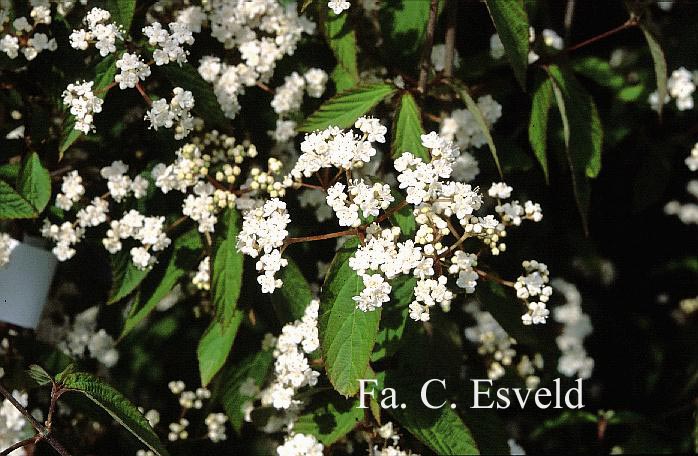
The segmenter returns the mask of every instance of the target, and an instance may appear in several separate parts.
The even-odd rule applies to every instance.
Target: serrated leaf
[[[391,284],[392,286],[390,305],[383,310],[380,324],[380,328],[377,334],[375,347],[370,360],[374,362],[383,358],[391,356],[396,353],[400,345],[405,327],[409,320],[409,305],[413,300],[416,277],[403,277],[396,278]]]
[[[136,5],[136,0],[107,0],[106,4],[106,8],[111,14],[112,21],[122,25],[127,32],[129,31],[134,14]]]
[[[324,29],[325,35],[337,61],[337,65],[333,71],[332,76],[337,92],[341,92],[354,86],[359,82],[359,77],[357,61],[357,45],[355,32],[350,26],[348,21],[349,15],[345,14],[336,15],[328,10],[325,4],[321,4]]]
[[[108,92],[107,88],[113,81],[117,71],[116,62],[120,55],[118,54],[111,54],[103,59],[96,65],[94,83],[92,89],[94,94],[100,99],[104,99]],[[64,135],[59,146],[59,160],[65,152],[83,133],[74,129],[75,123],[75,117],[69,114],[65,121],[63,130]]]
[[[490,131],[489,126],[482,112],[475,101],[469,93],[467,87],[461,84],[457,84],[456,87],[461,98],[464,102],[468,110],[471,114],[482,131],[488,144],[492,156],[495,162],[499,174],[503,179],[503,174],[496,147]]]
[[[273,352],[270,350],[261,350],[256,353],[250,355],[238,363],[226,368],[223,374],[221,401],[225,411],[232,425],[236,432],[240,433],[244,420],[244,414],[242,408],[243,404],[247,401],[253,401],[254,397],[244,394],[240,391],[240,387],[248,378],[252,378],[256,386],[261,389],[264,384],[267,375],[271,369],[274,361]]]
[[[200,341],[197,352],[202,385],[207,385],[224,364],[232,347],[235,336],[244,315],[237,307],[237,302],[241,291],[243,268],[243,255],[236,249],[237,236],[239,232],[239,216],[236,209],[231,208],[220,218],[224,220],[225,228],[223,238],[217,238],[214,243],[211,261],[211,291],[212,303],[216,311],[216,315]]]
[[[658,100],[661,100],[658,104],[658,113],[661,118],[663,110],[664,101],[667,95],[667,65],[665,56],[662,47],[653,31],[645,21],[641,21],[640,27],[647,42],[653,61],[656,80],[657,84]]]
[[[272,304],[281,322],[284,323],[301,319],[304,315],[305,309],[314,297],[313,293],[308,282],[303,275],[297,264],[290,258],[286,258],[289,264],[282,269],[278,276],[283,282],[283,286],[271,295]]]
[[[596,106],[592,98],[579,83],[571,72],[565,68],[554,65],[549,65],[547,70],[553,84],[553,91],[563,123],[563,132],[569,165],[571,172],[575,196],[585,231],[589,230],[587,216],[590,201],[590,185],[587,179],[596,177],[600,171],[603,134],[600,120]]]
[[[293,427],[294,432],[314,436],[325,446],[331,445],[351,432],[364,417],[365,413],[364,409],[359,408],[359,401],[355,398],[348,399],[340,396],[335,391],[329,391],[314,395],[310,402],[304,409],[305,413],[298,418]]]
[[[358,118],[365,114],[382,101],[394,94],[396,90],[394,86],[384,83],[359,85],[336,95],[323,103],[317,111],[310,116],[297,129],[302,132],[309,132],[324,129],[331,125],[343,128],[351,127]]]
[[[153,430],[148,421],[133,403],[132,403],[116,389],[91,374],[79,372],[59,374],[57,380],[66,390],[82,393],[107,412],[119,423],[157,455],[166,456],[168,453]]]
[[[223,128],[227,128],[230,122],[225,116],[218,102],[212,86],[203,79],[192,65],[185,63],[181,66],[175,62],[169,64],[157,67],[157,70],[162,72],[173,85],[191,91],[196,101],[193,110],[197,115],[203,118],[208,127]]]
[[[111,417],[135,436],[152,451],[159,455],[167,455],[168,453],[151,427],[148,421],[130,401],[117,390],[92,374],[81,372],[76,372],[71,368],[58,375],[56,381],[61,385],[65,392],[77,392],[86,396],[108,413]]]
[[[428,151],[422,144],[421,135],[425,134],[421,117],[421,111],[414,98],[408,91],[401,96],[393,125],[393,136],[391,146],[391,154],[394,159],[399,157],[405,152],[410,152],[415,156],[428,163],[431,158]]]
[[[27,371],[27,373],[38,385],[43,386],[49,384],[53,382],[53,377],[40,366],[32,364]]]
[[[355,252],[358,245],[358,239],[351,239],[340,249],[333,260],[322,288],[320,304],[319,335],[327,373],[331,383],[339,393],[345,396],[352,396],[358,392],[358,379],[363,378],[369,365],[370,355],[374,345],[381,315],[381,308],[366,313],[358,309],[355,302],[352,298],[359,295],[363,288],[362,280],[349,266],[348,261]]]
[[[173,243],[172,254],[164,271],[161,275],[147,277],[143,287],[152,289],[147,294],[141,293],[132,305],[126,318],[120,337],[124,337],[154,310],[158,304],[176,285],[182,277],[196,268],[200,253],[203,246],[198,229],[194,228],[179,236]]]
[[[152,268],[140,269],[133,263],[132,258],[128,249],[124,249],[111,256],[112,278],[112,285],[109,298],[107,302],[109,304],[115,303],[123,299],[132,293],[142,282],[150,272]]]
[[[529,26],[528,17],[521,0],[486,0],[488,10],[504,47],[506,55],[514,71],[515,77],[525,91],[526,86],[526,76],[528,65],[529,39]]]
[[[22,163],[17,172],[16,181],[14,186],[4,180],[0,180],[0,219],[36,218],[44,210],[51,196],[51,183],[49,173],[43,166],[36,152],[31,152]]]
[[[548,78],[540,81],[533,94],[531,115],[528,129],[529,137],[529,141],[536,157],[543,171],[545,177],[546,183],[549,182],[549,175],[547,155],[547,145],[548,125],[549,111],[553,101],[553,92],[552,83]]]

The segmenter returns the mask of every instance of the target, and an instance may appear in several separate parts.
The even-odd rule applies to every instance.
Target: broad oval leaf
[[[504,47],[506,55],[512,67],[517,80],[524,90],[526,86],[526,74],[528,66],[529,38],[529,24],[528,17],[521,0],[486,0],[486,4],[497,31]]]
[[[213,256],[211,260],[211,295],[216,314],[212,322],[200,340],[197,351],[202,384],[207,385],[224,364],[232,347],[235,336],[244,315],[237,307],[237,302],[241,291],[243,268],[243,257],[236,247],[237,236],[239,232],[239,216],[236,209],[231,208],[227,210],[221,219],[225,227],[223,238],[217,238],[213,247]]]
[[[394,94],[396,90],[394,86],[384,83],[359,85],[336,95],[322,104],[318,110],[309,117],[297,129],[302,132],[309,132],[324,129],[331,125],[343,128],[351,127],[358,118],[365,114],[382,101]]]
[[[425,134],[421,117],[421,111],[412,95],[408,91],[401,96],[399,106],[395,116],[395,120],[393,126],[393,135],[391,147],[391,154],[394,159],[399,157],[405,152],[409,152],[426,162],[430,161],[429,151],[422,144],[421,135]]]
[[[339,393],[345,396],[352,396],[358,392],[358,380],[365,377],[380,321],[381,309],[365,312],[358,309],[353,297],[359,295],[363,288],[362,280],[350,267],[348,262],[357,249],[358,239],[351,239],[340,249],[333,260],[322,288],[320,304],[319,330],[320,342],[325,362],[326,370],[331,383]]]
[[[288,265],[282,269],[279,275],[283,282],[283,286],[271,295],[272,304],[277,315],[282,323],[290,322],[301,319],[304,315],[305,309],[314,297],[313,293],[308,282],[303,275],[301,270],[293,259],[287,257]]]
[[[106,3],[106,8],[111,14],[113,21],[122,25],[127,32],[129,31],[136,7],[136,0],[108,0]]]
[[[36,218],[43,211],[51,197],[51,183],[49,173],[43,166],[37,154],[33,151],[25,159],[17,171],[16,181],[14,186],[4,180],[0,180],[0,219]]]
[[[86,396],[110,414],[116,421],[130,432],[157,455],[166,456],[168,453],[151,427],[148,421],[133,403],[132,403],[116,389],[91,374],[79,372],[69,372],[65,374],[59,374],[57,380],[66,390],[78,392]]]

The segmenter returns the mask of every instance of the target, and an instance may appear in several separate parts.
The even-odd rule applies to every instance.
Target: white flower
[[[70,108],[70,113],[75,116],[76,122],[74,128],[86,134],[95,130],[93,123],[93,115],[102,111],[103,100],[96,96],[92,91],[93,81],[86,82],[84,81],[68,85],[62,96],[64,104]]]
[[[206,256],[200,263],[197,269],[197,274],[193,277],[192,282],[198,289],[205,290],[210,290],[210,257]]]
[[[157,66],[165,65],[171,62],[177,62],[180,66],[187,61],[188,51],[183,48],[184,44],[191,45],[195,42],[192,33],[187,24],[183,22],[173,22],[168,24],[169,32],[158,22],[157,22],[143,28],[143,32],[146,36],[150,45],[156,47],[153,53],[153,57]]]
[[[503,182],[493,183],[488,191],[488,195],[491,197],[501,199],[506,199],[510,198],[513,188],[509,186]]]
[[[194,129],[194,119],[190,112],[195,103],[194,97],[190,91],[186,91],[180,87],[176,87],[173,91],[174,95],[172,99],[169,103],[164,99],[160,99],[153,102],[150,110],[146,112],[145,119],[150,121],[150,128],[156,130],[161,127],[168,128],[175,127],[175,131],[174,138],[178,140],[186,137]]]
[[[312,68],[304,74],[304,78],[306,83],[306,89],[309,96],[315,98],[320,98],[323,94],[325,90],[328,79],[328,74],[324,70],[317,68]]]
[[[7,34],[0,39],[0,52],[4,52],[11,60],[17,58],[19,49],[19,39],[15,36]]]
[[[549,311],[546,307],[546,304],[543,302],[530,302],[528,305],[528,312],[521,317],[522,321],[524,325],[539,324],[545,324],[548,316],[549,316]]]
[[[14,248],[18,243],[10,237],[10,235],[6,233],[0,233],[0,268],[6,266],[9,262],[11,253]]]
[[[156,261],[144,247],[133,247],[130,251],[133,263],[140,269],[146,269]]]
[[[115,76],[115,80],[119,85],[120,89],[132,88],[135,87],[138,82],[146,79],[151,73],[150,67],[142,61],[138,55],[125,52],[120,59],[116,61],[116,67],[121,71]]]
[[[490,38],[490,55],[493,59],[498,60],[502,58],[505,54],[505,49],[501,39],[498,34],[493,34]]]
[[[385,280],[381,275],[377,274],[367,275],[362,276],[364,288],[358,296],[353,297],[353,299],[356,303],[357,308],[365,312],[372,311],[382,306],[382,304],[390,300],[389,294],[391,290],[391,286]]]
[[[544,29],[542,32],[543,41],[545,44],[547,46],[557,50],[564,50],[564,41],[562,37],[557,34],[554,30],[548,29]]]
[[[285,77],[285,81],[283,85],[277,89],[271,102],[271,106],[277,114],[282,115],[299,109],[301,105],[305,87],[305,79],[295,72],[290,75]]]
[[[78,202],[85,193],[85,189],[82,183],[82,179],[78,172],[74,170],[64,176],[61,188],[61,193],[57,194],[56,199],[56,206],[59,208],[67,211],[71,209],[74,203]]]
[[[228,420],[227,416],[222,413],[210,413],[204,421],[207,427],[207,436],[212,442],[216,443],[227,439],[225,425]]]
[[[444,70],[445,66],[446,52],[446,48],[444,44],[435,44],[432,48],[431,56],[431,61],[435,71],[439,72]],[[460,57],[457,50],[454,48],[453,63],[453,67],[456,68],[460,66]]]
[[[351,5],[349,1],[345,0],[330,0],[327,5],[332,10],[334,14],[339,15],[344,11],[349,9]]]
[[[313,435],[298,434],[294,434],[291,436],[286,438],[283,445],[277,447],[277,456],[322,456],[323,454],[324,447]]]

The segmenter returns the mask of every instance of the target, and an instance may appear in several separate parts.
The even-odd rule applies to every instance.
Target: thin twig
[[[639,20],[636,16],[632,16],[624,23],[615,28],[608,31],[595,36],[570,47],[566,49],[567,52],[571,52],[605,38],[615,34],[621,31],[637,26],[639,24]]]
[[[387,210],[382,214],[373,222],[378,223],[379,223],[385,220],[393,214],[398,211],[405,207],[408,201],[404,200],[392,207]]]
[[[455,54],[455,46],[457,26],[458,0],[448,0],[447,7],[447,28],[445,38],[445,54],[443,76],[450,78],[453,74],[453,70]]]
[[[428,72],[430,66],[430,62],[434,36],[436,25],[436,19],[439,0],[431,0],[429,17],[425,41],[423,47],[420,62],[420,70],[418,82],[418,90],[423,94],[425,93],[427,84]]]
[[[1,452],[0,451],[0,456],[6,455],[10,455],[14,451],[18,449],[35,443],[42,438],[38,435],[36,435],[18,442],[12,445]]]
[[[330,239],[345,236],[352,235],[356,235],[358,231],[355,227],[347,230],[336,232],[318,235],[299,237],[290,237],[285,239],[282,249],[284,249],[289,245],[296,243],[314,241]]]
[[[479,276],[486,280],[490,280],[498,283],[505,286],[513,288],[515,284],[513,283],[515,282],[505,280],[499,277],[478,269],[475,269],[475,270]]]

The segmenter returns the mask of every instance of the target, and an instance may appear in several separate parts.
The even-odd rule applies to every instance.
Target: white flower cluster
[[[12,403],[5,398],[0,404],[0,448],[7,448],[16,443],[30,437],[33,433],[33,428],[20,411],[16,409]],[[25,408],[28,404],[28,394],[15,390],[12,393],[13,397]],[[26,448],[22,447],[12,452],[13,456],[26,456]]]
[[[556,339],[556,343],[561,353],[557,368],[560,373],[569,377],[574,377],[586,379],[591,377],[594,365],[594,360],[587,353],[584,347],[584,339],[592,333],[593,329],[589,316],[583,312],[581,305],[582,301],[580,293],[574,285],[562,279],[557,278],[552,281],[553,287],[562,294],[565,300],[565,304],[553,308],[553,317],[555,321],[563,325],[562,332]]]
[[[152,74],[150,68],[145,62],[143,62],[138,54],[125,52],[115,64],[120,71],[116,74],[114,79],[119,85],[120,89],[133,88],[141,81],[143,81]]]
[[[664,208],[664,212],[668,215],[673,215],[677,216],[681,222],[688,225],[693,224],[698,224],[698,204],[694,203],[681,203],[678,201],[674,200],[667,203]],[[686,166],[693,172],[698,171],[698,143],[692,149],[690,154],[685,160]],[[693,179],[688,182],[686,189],[689,194],[698,201],[698,179]]]
[[[340,226],[345,226],[358,227],[361,223],[359,211],[364,218],[378,216],[379,212],[388,208],[394,200],[389,185],[377,183],[368,186],[363,179],[358,180],[350,180],[348,188],[348,195],[345,191],[345,185],[339,182],[335,184],[327,190],[326,202],[334,211],[336,215]]]
[[[459,109],[451,112],[450,116],[446,117],[441,121],[440,130],[440,135],[450,141],[455,141],[461,149],[475,148],[479,148],[487,143],[485,133],[475,119],[472,113],[466,109]],[[502,106],[489,95],[478,97],[477,105],[487,123],[488,128],[492,127],[502,115]]]
[[[181,407],[186,410],[191,409],[202,409],[204,400],[210,399],[211,393],[208,389],[201,387],[192,391],[186,390],[186,386],[183,381],[180,380],[176,381],[172,381],[168,383],[168,387],[173,395],[178,396],[178,400]]]
[[[173,88],[173,97],[168,104],[167,99],[159,99],[153,102],[151,107],[145,116],[145,120],[150,120],[150,128],[156,130],[161,127],[168,128],[175,127],[175,131],[174,138],[178,140],[185,138],[194,128],[194,119],[190,112],[194,106],[195,102],[194,98],[191,92],[185,90],[180,87]]]
[[[90,358],[95,359],[108,368],[114,367],[119,359],[119,355],[114,338],[103,329],[97,329],[98,306],[93,306],[76,315],[71,323],[69,317],[65,316],[62,324],[57,324],[50,318],[45,318],[41,320],[37,333],[39,339],[57,346],[59,350],[70,356],[80,358]]]
[[[184,382],[180,380],[168,382],[168,387],[171,393],[177,397],[182,410],[179,420],[168,425],[168,440],[172,442],[180,440],[185,440],[189,438],[189,433],[188,429],[190,422],[185,416],[189,410],[201,410],[204,406],[204,401],[209,400],[212,396],[211,391],[203,387],[196,388],[195,390],[187,390]],[[226,430],[227,416],[222,413],[209,413],[204,420],[207,430],[206,437],[214,443],[218,443],[227,439]],[[153,427],[159,422],[160,418],[159,413],[155,410],[151,410],[145,415],[152,427]]]
[[[9,263],[12,250],[16,247],[17,243],[9,234],[0,232],[0,268],[4,267]]]
[[[304,177],[309,177],[321,169],[332,167],[347,170],[364,165],[376,154],[376,150],[371,143],[375,142],[384,143],[387,128],[379,123],[379,119],[362,117],[356,121],[355,126],[362,134],[357,134],[350,130],[344,131],[337,127],[329,127],[324,130],[311,133],[306,135],[300,147],[302,153],[291,171],[291,176],[298,181]]]
[[[274,368],[274,378],[268,387],[261,391],[260,395],[262,406],[271,406],[277,409],[288,409],[300,402],[292,398],[297,391],[305,386],[314,386],[320,374],[311,368],[307,356],[319,348],[319,342],[317,324],[319,305],[319,300],[312,300],[306,308],[302,319],[284,326],[281,333],[276,342],[273,354],[275,359]]]
[[[689,71],[683,66],[672,72],[667,81],[667,88],[668,92],[663,104],[669,103],[672,99],[676,99],[676,108],[680,111],[689,110],[693,109],[694,105],[693,93],[697,90],[695,85],[696,77],[694,72]],[[656,90],[649,95],[648,102],[653,110],[657,111],[660,103],[658,90]]]
[[[286,208],[286,204],[277,198],[273,198],[265,202],[263,206],[251,209],[244,214],[242,229],[237,238],[237,250],[256,259],[261,254],[255,266],[260,273],[257,280],[261,287],[263,293],[272,293],[276,288],[280,288],[284,282],[274,277],[279,270],[287,265],[288,261],[282,258],[280,249],[283,245],[284,241],[288,234],[287,227],[290,222],[290,217]]]
[[[171,62],[175,62],[181,65],[186,62],[189,51],[184,49],[184,45],[192,45],[194,42],[192,32],[187,24],[179,22],[172,22],[168,24],[169,32],[158,22],[155,22],[148,26],[144,27],[142,31],[148,39],[149,45],[155,47],[153,54],[153,58],[157,66],[165,65]]]
[[[332,10],[335,15],[339,15],[344,11],[349,9],[351,5],[350,1],[344,0],[329,0],[327,4],[328,8]]]
[[[107,185],[111,198],[118,203],[122,201],[123,199],[132,195],[137,199],[143,198],[146,194],[149,183],[145,178],[138,176],[132,179],[127,174],[129,167],[120,160],[113,162],[110,166],[104,167],[100,170],[100,175],[107,180]]]
[[[61,193],[57,194],[55,203],[56,207],[67,211],[71,210],[73,204],[79,201],[85,193],[85,189],[82,183],[82,178],[77,171],[72,171],[63,177],[61,188]]]
[[[419,454],[402,450],[398,445],[400,438],[399,434],[395,430],[392,422],[388,422],[377,429],[377,433],[383,440],[383,445],[374,445],[370,450],[370,456],[419,456]]]
[[[92,90],[93,85],[92,81],[77,81],[68,85],[66,89],[62,94],[63,104],[68,107],[71,115],[75,116],[75,129],[87,134],[96,130],[93,124],[94,114],[101,112],[102,108],[103,100],[94,94]]]
[[[515,348],[516,344],[516,340],[511,337],[507,333],[490,313],[481,309],[477,302],[472,301],[463,308],[475,319],[476,325],[465,329],[465,337],[471,342],[478,345],[478,354],[486,358],[488,363],[487,368],[488,379],[496,380],[502,377],[505,373],[505,367],[511,366],[514,359],[517,353]]]
[[[69,37],[71,46],[76,49],[81,50],[87,50],[91,43],[95,43],[95,48],[99,50],[102,57],[105,57],[111,53],[116,52],[116,41],[124,39],[125,32],[121,26],[115,23],[108,21],[112,18],[110,12],[100,8],[95,7],[90,10],[84,18],[83,21],[87,28],[74,30]]]
[[[237,49],[242,61],[236,64],[229,64],[213,56],[206,56],[199,62],[199,72],[206,81],[213,83],[216,96],[223,111],[230,119],[234,118],[241,109],[237,98],[245,92],[245,88],[268,82],[271,78],[278,62],[283,56],[293,54],[303,32],[313,33],[315,25],[303,17],[299,17],[293,4],[286,8],[274,0],[260,0],[253,2],[242,0],[212,0],[210,4],[208,20],[210,24],[212,36],[222,43],[226,49]]]
[[[156,263],[156,258],[149,251],[157,252],[164,250],[170,245],[171,241],[165,232],[165,217],[149,216],[144,216],[136,210],[131,210],[119,220],[112,220],[106,236],[103,240],[103,244],[106,250],[113,254],[120,252],[123,246],[121,241],[131,238],[142,243],[142,245],[130,249],[132,261],[139,269],[146,269]]]
[[[16,59],[20,51],[27,61],[32,61],[42,52],[46,50],[54,52],[57,48],[57,43],[55,38],[50,38],[44,33],[34,31],[37,27],[43,24],[50,25],[52,21],[50,5],[36,5],[31,9],[30,16],[32,20],[32,25],[26,17],[16,17],[12,23],[13,33],[7,33],[0,38],[0,52],[4,52],[10,59]],[[10,18],[0,9],[0,29]]]
[[[223,441],[227,439],[226,430],[225,424],[226,424],[228,420],[227,416],[223,413],[210,413],[205,419],[205,423],[207,427],[207,436],[213,443],[217,443]]]
[[[285,440],[283,444],[277,447],[277,456],[323,456],[324,445],[318,441],[315,436],[296,433],[285,438]]]
[[[526,274],[526,275],[518,277],[514,287],[517,293],[517,297],[527,302],[528,310],[521,318],[524,325],[539,324],[545,324],[549,313],[546,304],[552,294],[553,290],[549,284],[549,272],[546,265],[535,260],[521,262]],[[538,302],[532,301],[528,303],[529,298],[537,298]]]
[[[198,289],[203,290],[210,290],[210,257],[206,256],[200,263],[197,269],[197,271],[192,280],[192,282]]]
[[[280,87],[276,89],[271,105],[275,112],[281,116],[290,112],[297,111],[301,105],[304,92],[307,92],[310,97],[316,98],[320,98],[325,90],[328,79],[327,73],[321,69],[315,68],[311,68],[302,76],[295,72],[285,78],[284,84]]]

